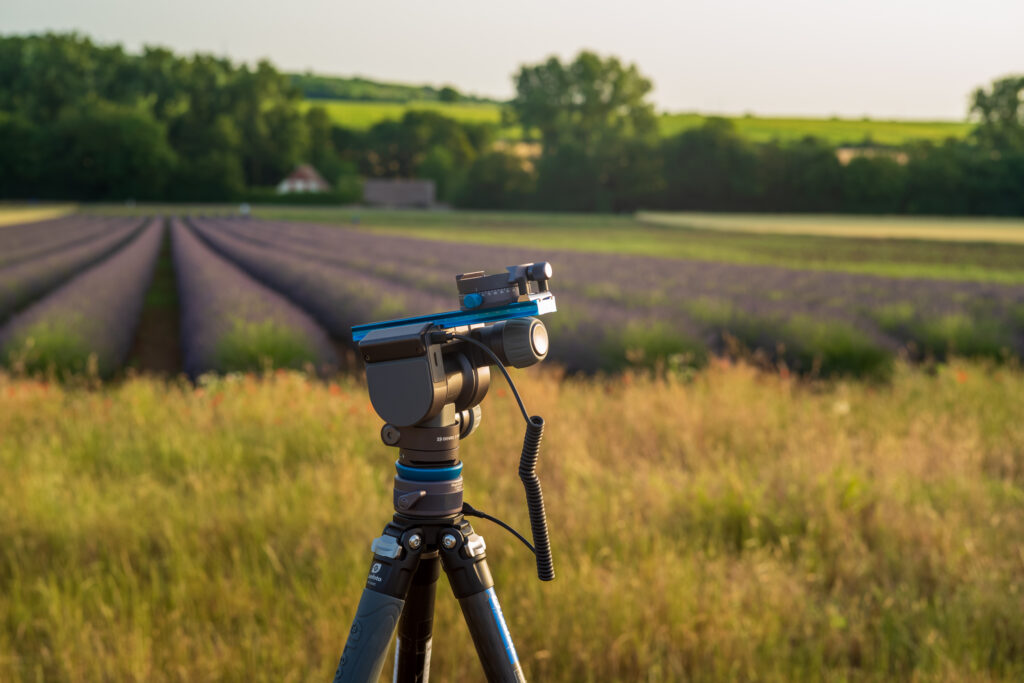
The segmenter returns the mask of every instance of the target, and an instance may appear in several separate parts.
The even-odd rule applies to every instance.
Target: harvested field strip
[[[141,224],[138,219],[120,219],[107,231],[90,241],[46,254],[37,258],[0,268],[0,323],[17,310],[91,264],[98,262],[124,244],[139,230]]]
[[[164,229],[163,221],[153,221],[127,244],[109,257],[75,277],[12,319],[0,331],[0,349],[9,364],[23,371],[36,372],[85,373],[109,376],[123,364],[129,351],[138,321],[144,295],[150,281]]]
[[[913,239],[931,241],[977,242],[1024,244],[1024,219],[1006,218],[887,217],[869,216],[780,214],[741,214],[686,212],[638,212],[635,217],[642,223],[673,227],[732,232],[865,238],[876,239]]]
[[[308,365],[318,370],[326,370],[336,365],[336,355],[325,333],[309,316],[214,252],[181,222],[172,222],[172,243],[182,317],[181,328],[185,372],[194,378],[209,371],[222,372],[256,370],[266,366],[302,368]]]
[[[65,205],[30,208],[10,205],[0,206],[0,229],[36,221],[43,221],[59,217],[73,211],[75,207],[70,205]]]

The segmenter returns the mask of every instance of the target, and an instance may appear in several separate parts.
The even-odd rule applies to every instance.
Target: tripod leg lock
[[[442,563],[447,574],[455,596],[460,599],[483,591],[495,586],[486,561],[486,545],[482,537],[475,533],[468,522],[463,521],[459,527],[445,532],[443,538],[450,535],[456,541],[449,548],[444,541],[438,545]]]
[[[409,542],[414,536],[422,540],[422,529],[409,529],[399,538],[386,533],[374,540],[371,547],[374,554],[365,588],[377,592],[404,599],[408,592],[413,575],[419,562],[423,547],[420,541]]]

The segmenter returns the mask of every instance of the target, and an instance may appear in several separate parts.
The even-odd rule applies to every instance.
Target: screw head
[[[444,535],[442,539],[442,544],[445,549],[453,549],[457,543],[457,539],[454,535],[449,533]]]
[[[390,424],[385,424],[382,429],[381,434],[382,441],[387,445],[392,446],[398,443],[401,435],[399,429]]]
[[[413,534],[407,541],[408,548],[412,550],[416,550],[420,548],[422,544],[423,540],[420,534]]]

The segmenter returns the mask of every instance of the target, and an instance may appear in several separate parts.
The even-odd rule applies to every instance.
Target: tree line
[[[0,197],[22,199],[219,201],[230,200],[277,200],[271,188],[300,162],[312,163],[336,190],[300,201],[357,201],[361,177],[430,178],[437,182],[439,198],[456,206],[486,209],[625,211],[638,209],[1024,215],[1024,77],[1007,77],[974,92],[970,113],[978,123],[969,139],[913,143],[900,148],[865,147],[864,153],[842,164],[833,146],[811,136],[795,142],[754,143],[739,135],[728,120],[714,119],[670,138],[659,137],[649,81],[632,65],[584,51],[569,63],[555,58],[521,68],[515,77],[516,95],[507,107],[505,124],[520,126],[524,142],[500,140],[498,125],[459,122],[432,111],[409,110],[400,121],[382,121],[364,131],[334,123],[324,109],[305,99],[295,80],[263,60],[253,67],[208,55],[181,56],[152,46],[135,55],[73,34],[0,37]]]

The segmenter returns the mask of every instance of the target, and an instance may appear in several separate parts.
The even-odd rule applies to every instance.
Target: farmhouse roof
[[[324,191],[329,190],[330,186],[327,182],[313,166],[309,164],[300,164],[283,180],[288,181],[303,181],[314,184]]]

